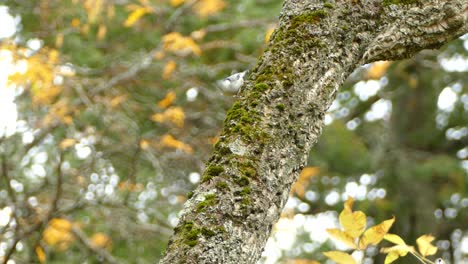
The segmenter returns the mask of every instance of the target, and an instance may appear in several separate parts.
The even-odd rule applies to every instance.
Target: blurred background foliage
[[[13,20],[14,32],[0,36],[1,90],[0,147],[1,169],[0,192],[0,261],[10,263],[155,263],[162,254],[189,191],[194,189],[222,126],[225,113],[236,97],[221,93],[214,83],[232,73],[252,68],[265,47],[282,8],[279,0],[2,0],[0,8],[2,21]],[[324,233],[324,229],[337,226],[336,217],[348,195],[358,200],[356,207],[372,218],[369,224],[376,223],[395,215],[397,220],[391,232],[399,234],[409,243],[422,234],[430,233],[437,237],[438,254],[453,263],[467,263],[468,255],[468,41],[466,36],[447,45],[441,51],[423,51],[413,59],[397,62],[379,62],[359,68],[346,81],[326,117],[326,127],[319,142],[310,154],[309,163],[292,189],[290,200],[266,247],[263,263],[325,263],[322,251],[335,248],[335,244]],[[364,263],[384,263],[376,248],[367,250]],[[414,263],[404,259],[400,263]]]

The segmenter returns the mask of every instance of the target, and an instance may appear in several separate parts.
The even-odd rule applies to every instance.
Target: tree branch
[[[382,21],[389,23],[382,32],[373,38],[363,57],[363,63],[368,63],[380,60],[397,60],[407,58],[413,55],[417,52],[423,49],[435,49],[439,48],[450,40],[454,39],[468,32],[468,2],[464,0],[438,1],[425,1],[423,5],[417,5],[409,7],[405,5],[392,5],[385,7],[383,12]]]

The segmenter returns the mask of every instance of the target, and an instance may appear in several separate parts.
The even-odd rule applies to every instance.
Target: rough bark
[[[321,133],[324,115],[333,100],[338,89],[349,74],[360,65],[378,60],[395,60],[410,57],[421,49],[436,48],[468,31],[468,4],[466,0],[427,1],[403,0],[366,1],[362,0],[339,1],[301,0],[286,0],[280,17],[279,26],[273,35],[268,47],[244,85],[239,99],[227,113],[223,132],[205,171],[201,183],[187,202],[161,263],[254,263],[259,259],[272,227],[277,220],[287,200],[290,189],[306,161],[310,149]]]

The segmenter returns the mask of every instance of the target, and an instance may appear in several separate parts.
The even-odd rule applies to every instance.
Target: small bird
[[[232,75],[221,80],[217,80],[217,85],[223,92],[230,93],[239,93],[240,89],[242,86],[247,76],[248,72],[248,70],[242,72],[236,73]]]
[[[435,264],[446,264],[444,260],[441,258],[439,258],[435,260]]]

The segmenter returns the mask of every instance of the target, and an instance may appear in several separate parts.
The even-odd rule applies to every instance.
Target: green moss
[[[186,222],[183,226],[184,230],[188,231],[192,230],[192,229],[194,225],[195,224],[191,221]]]
[[[285,109],[285,105],[283,104],[280,104],[276,105],[276,108],[280,111],[284,111]]]
[[[393,4],[397,5],[406,4],[415,4],[420,2],[420,0],[384,0],[383,3],[384,6],[392,5]]]
[[[333,9],[334,7],[334,5],[330,3],[324,3],[324,5],[322,5],[326,8]]]
[[[202,178],[202,182],[205,182],[210,180],[214,178],[213,177],[217,176],[224,171],[224,168],[222,166],[210,165],[206,170],[204,175]]]
[[[206,170],[206,174],[212,176],[217,176],[224,171],[224,168],[221,166],[209,166]]]
[[[320,19],[324,18],[328,15],[327,11],[323,10],[317,10],[315,11],[314,11],[299,15],[291,19],[291,27],[295,29],[296,28],[305,23],[316,23],[320,21]]]
[[[216,229],[217,233],[226,233],[227,232],[225,228],[223,227],[225,226],[217,226]]]
[[[216,198],[216,194],[208,194],[206,195],[205,196],[206,201],[207,200],[211,200]]]
[[[224,190],[229,190],[229,187],[227,183],[225,182],[217,182],[216,185],[217,189]]]
[[[196,209],[197,212],[201,212],[205,211],[208,207],[210,207],[216,204],[217,202],[216,195],[214,194],[209,194],[205,196],[205,200],[197,204]]]
[[[228,155],[232,153],[230,149],[227,147],[219,147],[217,150],[219,154],[224,155],[222,156]]]
[[[192,198],[194,193],[192,192],[194,191],[189,191],[187,194],[188,199]]]
[[[191,247],[194,247],[196,244],[197,246],[198,240],[187,240],[183,241],[186,242],[184,243]]]
[[[235,180],[237,184],[241,186],[245,186],[249,185],[250,181],[248,177],[244,176],[241,176],[241,177]]]
[[[258,83],[254,86],[254,90],[259,92],[263,92],[262,93],[269,89],[271,87],[265,83],[261,82],[262,83]]]
[[[197,228],[194,228],[194,223],[191,221],[189,221],[182,226],[182,230],[183,234],[182,233],[183,238],[183,242],[187,245],[191,247],[195,246],[197,244],[198,240],[198,236],[200,232]]]
[[[245,197],[241,200],[241,204],[244,206],[248,206],[251,205],[251,198],[249,197]]]
[[[209,237],[211,237],[215,235],[217,233],[205,227],[204,226],[201,230],[201,232],[204,236]]]
[[[240,193],[241,196],[243,196],[247,195],[251,193],[251,189],[248,187],[244,187]]]

